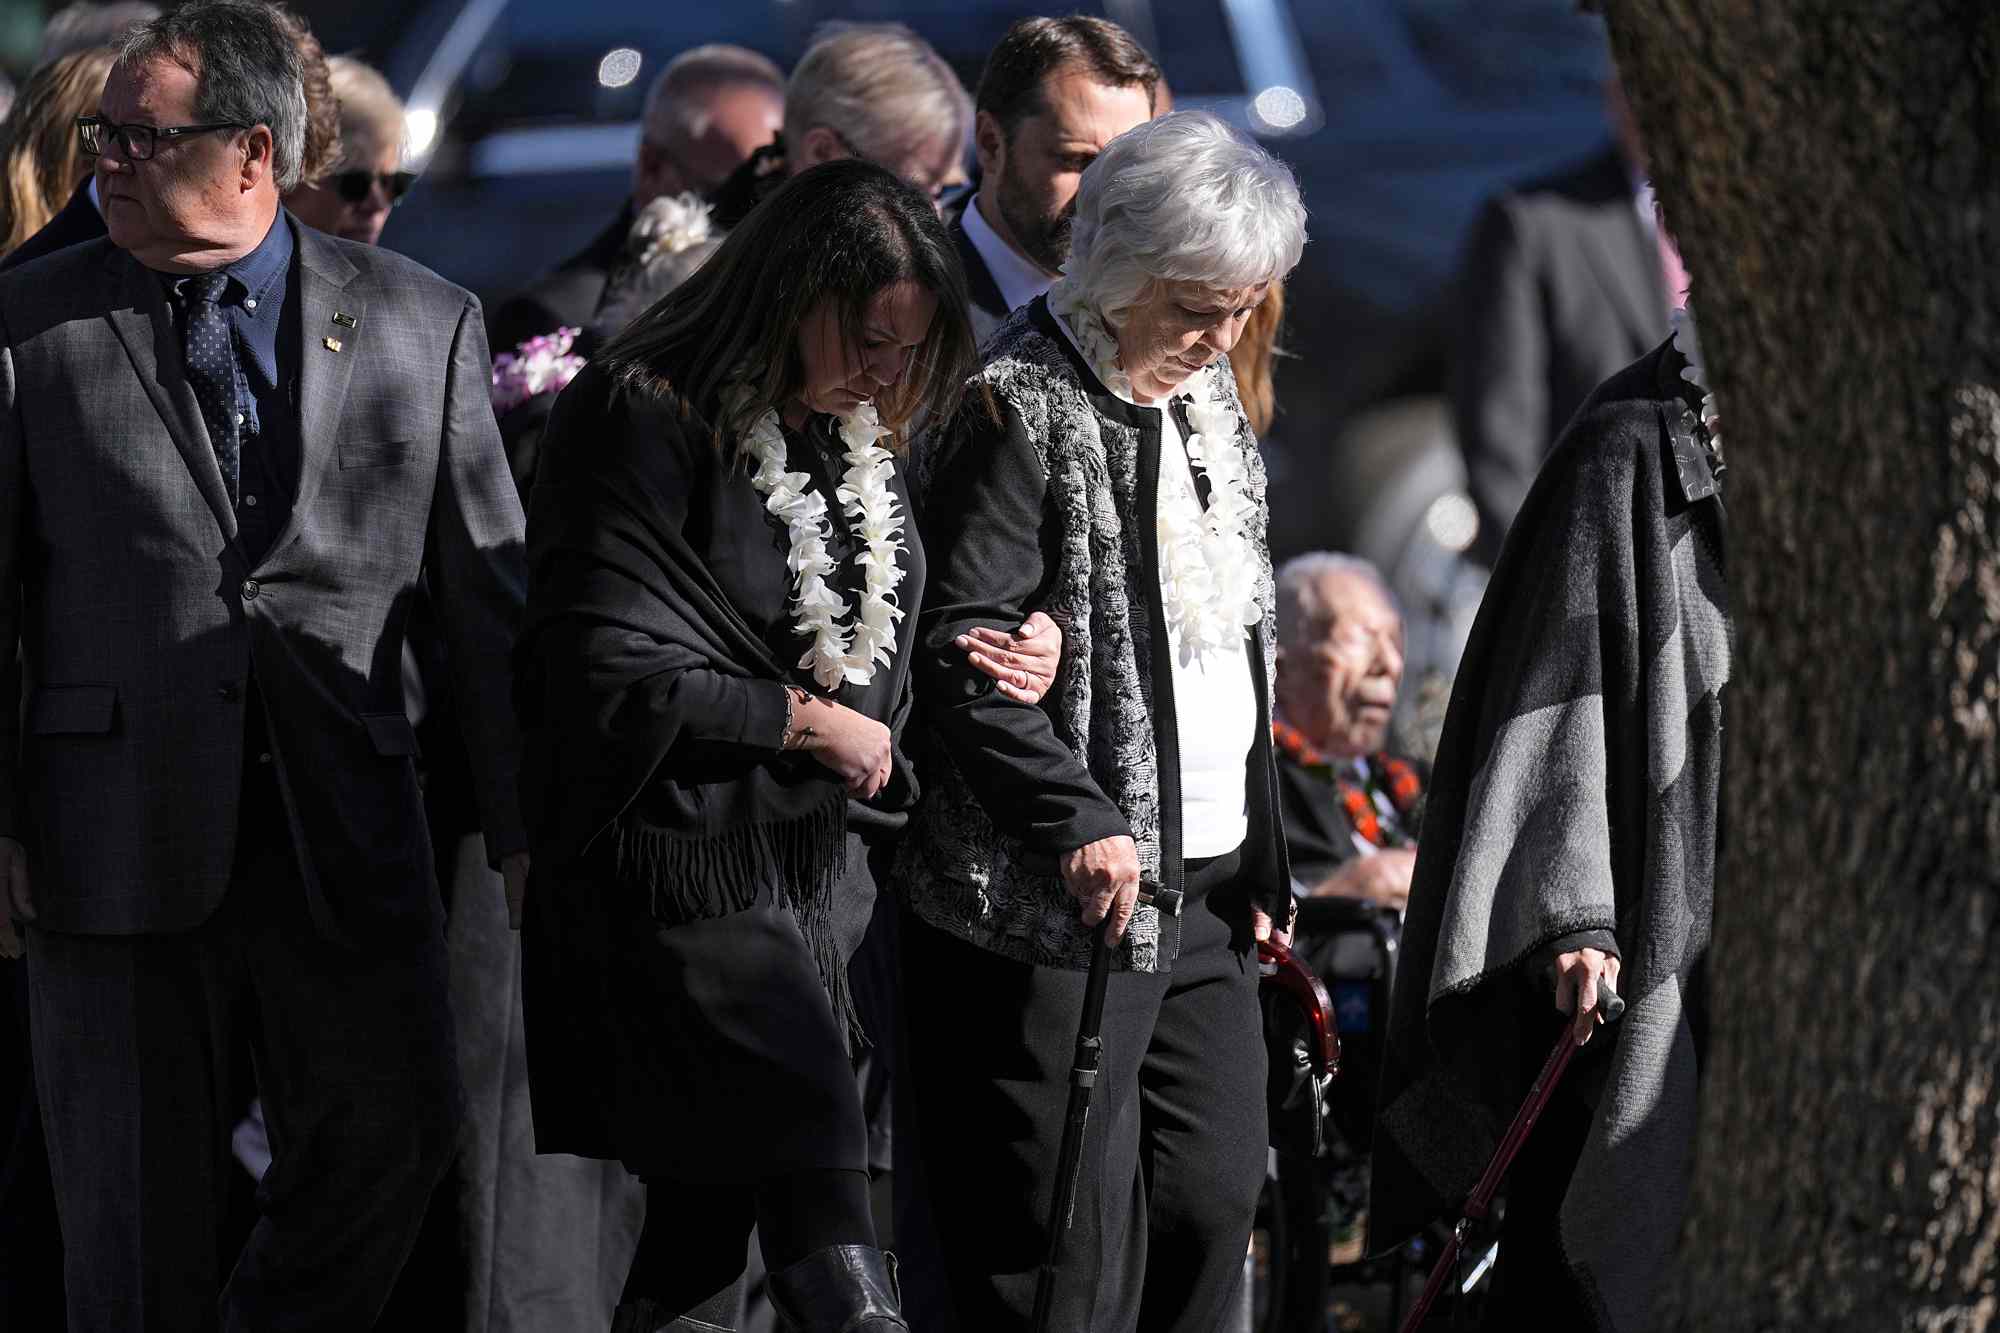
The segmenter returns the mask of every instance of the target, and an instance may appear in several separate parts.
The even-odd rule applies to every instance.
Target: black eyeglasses
[[[77,116],[75,123],[79,132],[83,152],[90,156],[100,155],[107,136],[116,140],[126,158],[132,161],[152,160],[160,140],[171,144],[183,138],[212,131],[246,129],[251,127],[239,122],[221,122],[169,127],[158,127],[141,124],[117,124],[95,115]]]
[[[416,178],[414,173],[401,171],[376,174],[361,169],[336,173],[329,178],[331,186],[342,200],[351,204],[362,203],[369,198],[372,188],[379,182],[392,206],[405,196]]]

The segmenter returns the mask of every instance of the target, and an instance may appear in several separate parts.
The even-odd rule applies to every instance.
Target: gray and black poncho
[[[1600,1060],[1604,1084],[1559,1218],[1563,1255],[1599,1328],[1627,1333],[1650,1326],[1655,1283],[1678,1233],[1690,1171],[1702,1031],[1701,971],[1709,939],[1717,847],[1724,688],[1732,664],[1723,572],[1723,509],[1710,481],[1707,456],[1685,412],[1700,405],[1671,342],[1600,386],[1564,433],[1515,521],[1466,648],[1442,738],[1407,916],[1383,1073],[1371,1200],[1373,1245],[1384,1248],[1459,1207],[1496,1147],[1557,1027],[1548,980],[1536,975],[1552,949],[1615,938],[1629,1008]]]

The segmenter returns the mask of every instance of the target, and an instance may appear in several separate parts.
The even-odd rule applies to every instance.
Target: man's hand
[[[25,923],[33,921],[36,916],[31,894],[26,851],[22,843],[12,838],[0,837],[0,957],[17,960],[24,953],[23,934]]]
[[[1416,859],[1416,851],[1406,848],[1393,848],[1358,857],[1344,864],[1331,876],[1311,889],[1312,897],[1333,896],[1367,901],[1382,907],[1400,911],[1406,907]]]
[[[1086,925],[1095,926],[1109,914],[1112,920],[1108,942],[1114,945],[1121,939],[1135,910],[1141,873],[1133,838],[1119,835],[1093,842],[1062,856],[1058,869],[1067,891],[1082,904],[1081,918]]]
[[[1603,1022],[1598,1010],[1600,981],[1607,982],[1615,990],[1620,968],[1620,959],[1592,947],[1558,955],[1555,964],[1555,1006],[1565,1014],[1574,1014],[1573,1035],[1580,1046],[1588,1041],[1597,1023]]]
[[[1064,639],[1060,629],[1044,612],[1036,611],[1012,634],[981,626],[955,638],[955,646],[966,653],[970,665],[993,679],[1001,693],[1014,701],[1032,705],[1038,704],[1052,685],[1061,658]]]
[[[523,851],[508,855],[502,859],[500,867],[502,875],[510,929],[519,930],[522,924],[525,893],[530,867],[530,854]]]

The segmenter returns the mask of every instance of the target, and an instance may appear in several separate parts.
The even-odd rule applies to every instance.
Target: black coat
[[[805,1168],[866,1169],[866,1143],[847,1047],[846,959],[860,943],[874,906],[871,858],[899,829],[916,792],[900,750],[889,787],[868,804],[848,803],[832,773],[810,756],[779,751],[787,714],[785,683],[812,684],[795,666],[807,643],[793,626],[787,530],[768,514],[733,439],[716,447],[701,416],[678,412],[679,400],[617,387],[602,363],[588,366],[558,399],[529,521],[530,607],[516,659],[525,732],[524,799],[536,865],[523,937],[527,1036],[539,1148],[623,1160],[635,1170],[684,1180],[741,1179]],[[835,499],[840,446],[823,417],[787,437],[789,469],[808,472],[828,504],[835,587],[851,600],[858,584],[847,521]],[[903,619],[896,655],[865,685],[842,685],[838,701],[901,731],[909,706],[915,614]],[[898,600],[913,611],[923,597],[924,564],[900,467],[892,484],[906,520]]]
[[[1732,672],[1722,504],[1698,438],[1700,396],[1681,377],[1685,362],[1671,341],[1601,385],[1565,431],[1504,546],[1465,649],[1444,726],[1401,941],[1374,1145],[1370,1228],[1375,1249],[1400,1241],[1454,1208],[1476,1182],[1562,1024],[1544,965],[1551,951],[1610,944],[1622,959],[1618,989],[1629,1005],[1562,1085],[1595,1105],[1559,1211],[1563,1259],[1599,1317],[1578,1327],[1646,1329],[1652,1290],[1676,1243],[1691,1172],[1701,1058],[1706,1041],[1706,964],[1717,868],[1726,686]]]
[[[1280,807],[1294,880],[1309,887],[1317,885],[1361,853],[1354,843],[1355,827],[1341,799],[1337,782],[1323,769],[1299,764],[1281,752],[1278,761]],[[1428,767],[1419,761],[1405,759],[1426,786],[1429,779]],[[1405,824],[1405,832],[1414,838],[1418,831],[1415,822]]]
[[[965,272],[976,341],[983,343],[1011,313],[997,283],[964,226],[964,210],[974,207],[977,192],[969,192],[948,217],[948,230]]]
[[[494,309],[486,324],[493,355],[510,352],[527,340],[563,327],[582,328],[589,324],[603,298],[635,218],[629,201],[617,217],[581,251],[535,280]]]
[[[99,210],[89,197],[90,180],[86,180],[77,187],[64,207],[45,226],[0,260],[0,273],[45,255],[105,235],[107,227]]]
[[[1668,307],[1656,239],[1638,212],[1633,180],[1622,156],[1608,149],[1574,168],[1506,191],[1489,200],[1476,221],[1463,263],[1453,396],[1455,422],[1481,524],[1475,552],[1489,566],[1555,438],[1596,386],[1655,346],[1668,333]]]

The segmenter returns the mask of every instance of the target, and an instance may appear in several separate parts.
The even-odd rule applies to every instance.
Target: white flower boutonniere
[[[691,191],[683,194],[656,198],[641,209],[627,239],[641,265],[649,266],[661,260],[684,252],[707,241],[712,233],[711,206]]]

